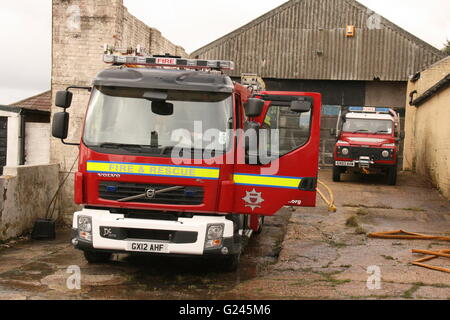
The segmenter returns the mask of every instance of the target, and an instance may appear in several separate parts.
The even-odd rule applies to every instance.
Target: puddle
[[[224,272],[220,270],[217,260],[203,257],[187,258],[139,256],[115,255],[112,261],[106,264],[88,264],[84,259],[82,253],[68,245],[71,230],[60,230],[57,242],[31,242],[3,252],[3,259],[15,254],[20,258],[16,268],[0,273],[0,283],[12,290],[24,290],[29,297],[38,296],[42,298],[71,299],[179,299],[220,299],[240,283],[264,275],[277,260],[291,214],[291,210],[283,209],[274,217],[266,218],[266,223],[262,234],[253,236],[245,247],[239,268],[236,272]],[[69,275],[66,270],[69,265],[81,266],[81,291],[69,291],[65,283]],[[48,253],[48,248],[52,248],[53,253]]]
[[[276,263],[280,250],[280,246],[286,231],[286,227],[291,215],[289,210],[283,209],[274,217],[267,218],[263,233],[252,237],[243,252],[239,269],[235,272],[228,272],[218,271],[217,261],[203,257],[189,258],[158,257],[144,256],[129,256],[121,255],[113,262],[103,267],[112,269],[121,268],[120,273],[127,279],[122,285],[109,287],[99,287],[93,286],[89,288],[89,297],[97,299],[107,298],[146,299],[155,299],[159,298],[170,299],[216,299],[242,282],[263,275],[272,264]],[[89,267],[84,272],[94,271]],[[109,270],[114,273],[118,271]]]

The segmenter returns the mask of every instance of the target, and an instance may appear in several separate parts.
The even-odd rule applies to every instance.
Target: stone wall
[[[167,53],[179,55],[184,57],[188,54],[180,47],[173,44],[162,36],[158,30],[149,27],[129,13],[123,5],[123,0],[53,0],[53,37],[52,60],[52,101],[54,101],[55,95],[58,90],[62,90],[71,85],[90,86],[95,75],[107,66],[102,62],[103,44],[109,44],[118,47],[141,46],[149,50],[150,54],[163,54]],[[69,110],[71,118],[68,141],[79,143],[86,109],[90,93],[80,90],[75,93],[72,106]],[[57,139],[51,139],[51,163],[56,163],[61,165],[61,180],[77,160],[78,151],[76,147],[65,146]],[[73,174],[64,186],[60,199],[59,206],[66,213],[72,213],[76,208],[73,202]],[[53,105],[52,114],[62,111]]]
[[[4,176],[0,177],[0,191],[2,196],[0,198],[0,241],[5,240],[19,236],[31,230],[36,219],[46,217],[47,209],[52,199],[58,188],[59,182],[59,165],[43,165],[41,166],[31,166],[9,167],[4,167]]]

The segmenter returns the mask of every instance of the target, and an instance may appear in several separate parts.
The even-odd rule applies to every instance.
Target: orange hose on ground
[[[368,235],[370,238],[393,239],[416,240],[433,240],[450,241],[450,237],[442,236],[433,236],[416,233],[407,232],[402,230],[395,230],[397,231],[382,232],[372,233]]]
[[[394,231],[373,233],[367,235],[371,238],[390,239],[415,240],[429,240],[450,241],[450,237],[442,236],[433,236],[416,233],[406,232],[402,230],[398,230]],[[431,255],[427,257],[416,260],[411,264],[418,266],[429,269],[443,272],[450,273],[450,269],[445,268],[436,266],[432,266],[427,264],[421,263],[428,261],[441,257],[450,258],[450,250],[441,250],[437,252],[436,251],[424,250],[413,249],[412,252],[415,253]]]

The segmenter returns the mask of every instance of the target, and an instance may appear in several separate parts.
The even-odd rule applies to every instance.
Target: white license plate
[[[155,253],[168,253],[168,244],[163,243],[145,242],[127,242],[127,251],[134,252]]]
[[[336,161],[336,166],[354,167],[355,167],[355,162],[351,161],[353,162],[341,161]]]

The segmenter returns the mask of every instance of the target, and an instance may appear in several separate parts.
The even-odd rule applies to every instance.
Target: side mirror
[[[246,122],[244,127],[245,133],[244,145],[245,147],[245,163],[251,165],[259,165],[259,140],[260,124],[256,122]]]
[[[58,113],[54,114],[53,122],[52,127],[52,136],[56,138],[63,139],[61,140],[67,139],[68,134],[69,120],[69,113],[65,112],[60,112],[62,113]]]
[[[168,103],[165,101],[152,101],[152,112],[158,115],[163,116],[169,116],[173,115],[174,111],[174,106],[172,103]]]
[[[252,118],[258,117],[262,114],[265,102],[263,100],[254,98],[250,98],[246,104],[245,105],[245,112],[247,117]]]
[[[337,133],[337,130],[335,128],[331,128],[330,131],[330,135],[335,137]]]
[[[311,99],[305,98],[300,99],[302,100],[295,100],[291,102],[290,110],[293,112],[299,113],[303,113],[311,111],[313,102]]]
[[[347,119],[347,117],[348,111],[344,111],[343,113],[342,111],[341,118],[342,123],[345,123]]]
[[[66,109],[70,107],[72,102],[73,94],[69,91],[59,91],[56,93],[55,104],[57,106]]]

